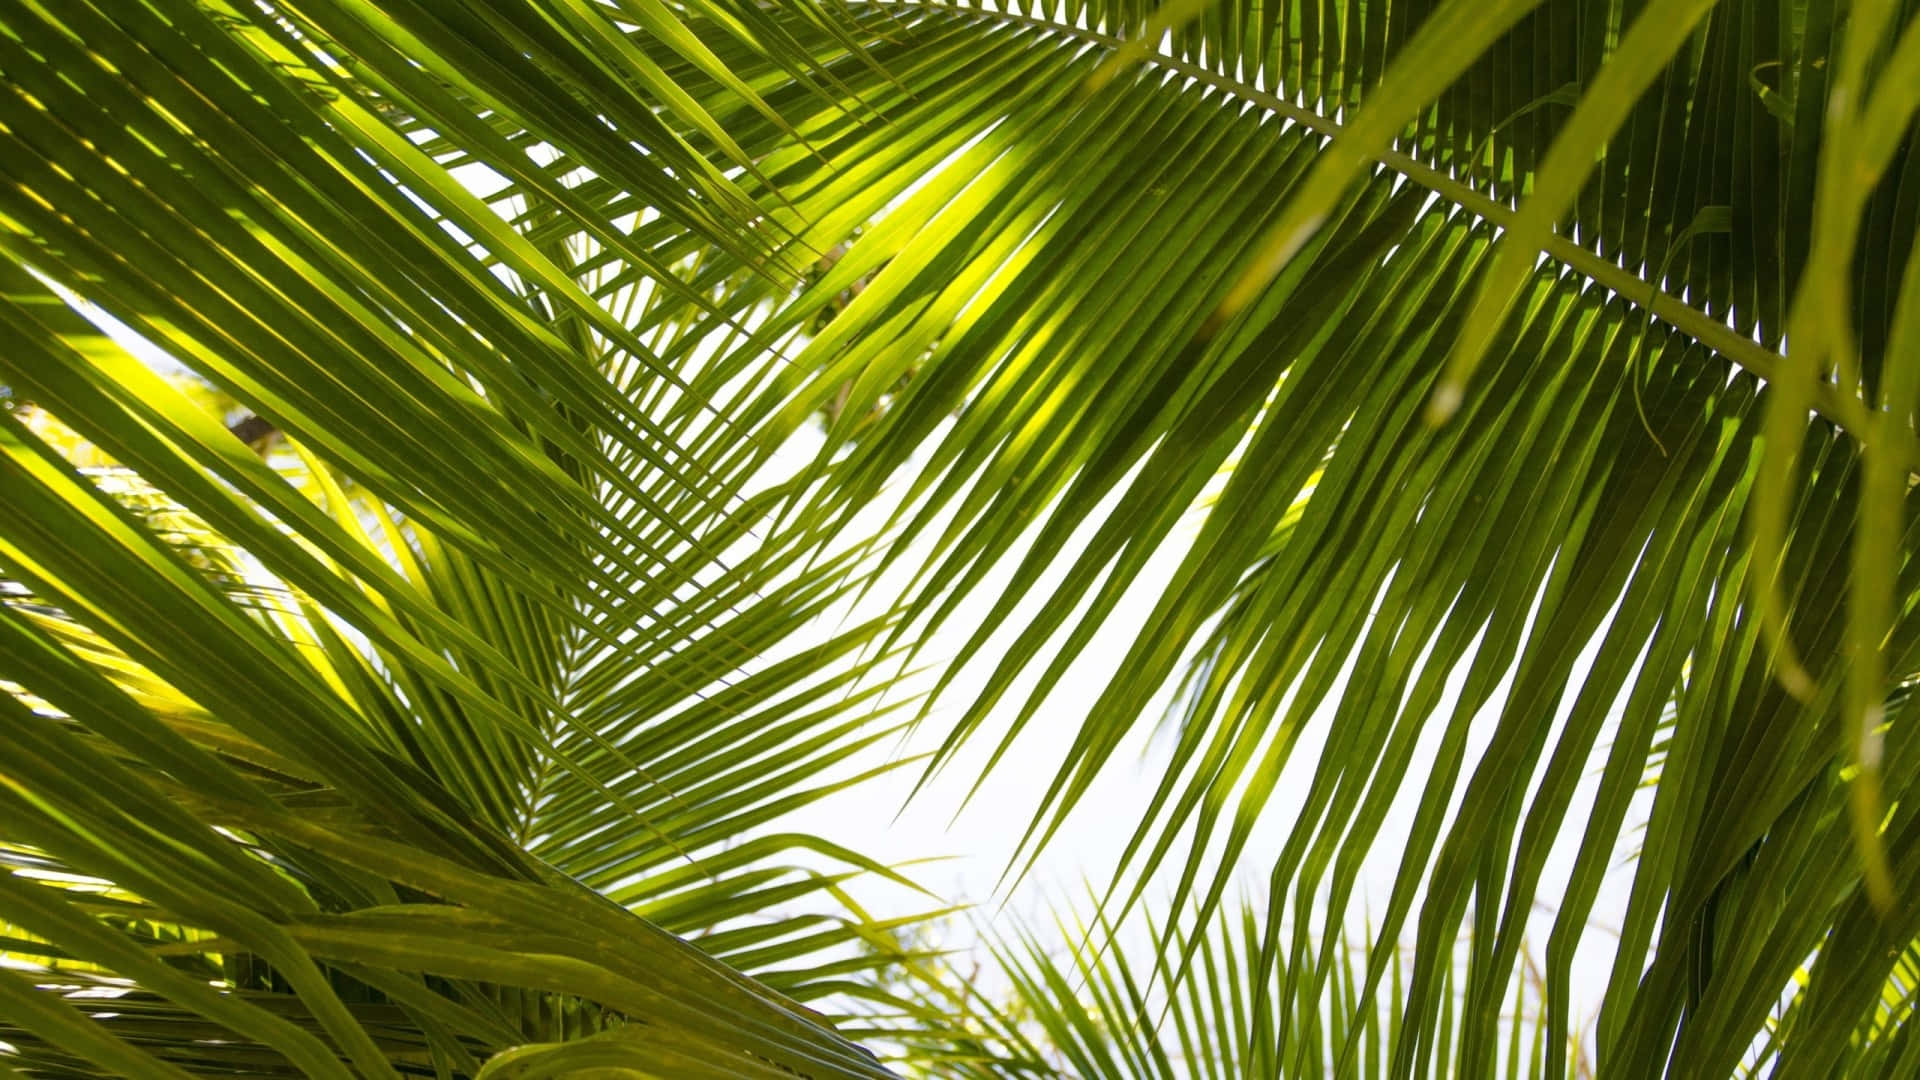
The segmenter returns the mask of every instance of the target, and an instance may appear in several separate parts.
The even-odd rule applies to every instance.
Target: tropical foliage
[[[1919,155],[1920,11],[1904,0],[999,1],[837,0],[0,0],[0,984],[0,1076],[623,1076],[1914,1075],[1920,756],[1904,722],[1920,661],[1911,498],[1920,385]],[[1158,731],[1166,767],[1085,924],[989,935],[1005,993],[935,947],[944,907],[893,868],[781,819],[890,768],[938,769],[980,741],[996,764],[1039,722],[1077,731],[1012,861],[1031,866],[1134,734]],[[1632,866],[1596,1025],[1568,1005],[1606,873]],[[1131,588],[1156,594],[1096,696],[1056,693]],[[939,701],[958,706],[924,761],[884,753]],[[1354,930],[1368,858],[1393,861],[1392,893]],[[899,890],[885,917],[859,896],[876,882]],[[1281,833],[1274,857],[1251,857],[1260,824]]]

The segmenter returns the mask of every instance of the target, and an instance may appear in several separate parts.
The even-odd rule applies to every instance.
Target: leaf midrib
[[[1659,318],[1760,379],[1772,382],[1790,359],[1739,333],[1731,326],[1556,231],[1548,240],[1543,252],[1565,266]],[[1345,133],[1341,122],[1203,66],[1159,53],[1149,53],[1143,61],[1194,79],[1284,117],[1316,133],[1337,139]],[[1514,207],[1476,191],[1397,149],[1388,149],[1372,159],[1457,206],[1507,231],[1517,213]],[[949,16],[1037,27],[1067,35],[1111,51],[1122,47],[1122,39],[1037,17],[978,9],[961,9],[914,0],[847,0],[848,4],[876,8],[927,8]],[[1861,432],[1869,415],[1862,399],[1823,379],[1817,384],[1812,403],[1814,411],[1844,431]],[[1907,463],[1911,471],[1920,476],[1920,453]]]

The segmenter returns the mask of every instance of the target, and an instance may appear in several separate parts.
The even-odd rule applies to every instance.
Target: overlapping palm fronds
[[[1019,727],[1069,706],[1046,695],[1228,460],[1235,463],[1163,599],[1093,706],[1028,836],[1027,856],[1046,842],[1158,689],[1198,658],[1172,771],[1150,804],[1113,897],[1126,904],[1162,865],[1213,904],[1311,718],[1328,705],[1336,718],[1272,875],[1269,948],[1312,965],[1395,799],[1420,805],[1381,936],[1417,935],[1409,1010],[1430,1036],[1443,950],[1470,918],[1479,929],[1466,994],[1496,1001],[1564,824],[1582,847],[1546,956],[1549,1002],[1559,1001],[1663,709],[1679,710],[1601,1026],[1600,1060],[1628,1072],[1722,1075],[1845,907],[1876,891],[1890,941],[1911,939],[1898,882],[1869,873],[1884,850],[1897,868],[1902,802],[1909,752],[1879,745],[1885,688],[1914,673],[1910,522],[1862,471],[1911,464],[1894,435],[1869,430],[1867,400],[1908,427],[1911,397],[1894,381],[1915,205],[1905,197],[1908,10],[1694,6],[1679,14],[1629,5],[1437,4],[1430,19],[1409,7],[1214,5],[1118,72],[1109,63],[1143,9],[1048,5],[889,5],[901,44],[873,55],[909,83],[928,64],[913,126],[949,163],[852,245],[820,292],[881,269],[799,358],[876,396],[913,373],[800,518],[810,529],[847,514],[920,452],[900,527],[936,552],[904,599],[903,638],[923,639],[996,564],[1013,559],[1012,582],[961,655],[971,659],[1017,610],[1034,610],[946,749],[1006,707]],[[1854,283],[1816,306],[1860,344],[1823,382],[1792,388],[1822,358],[1778,354],[1830,199],[1815,181],[1835,170],[1860,211],[1862,244],[1818,279]],[[1826,114],[1836,65],[1872,89],[1876,137],[1855,174],[1821,159],[1853,137]],[[1457,1068],[1477,1072],[1496,1043],[1486,1007],[1468,1009]],[[1875,989],[1897,950],[1828,956]],[[1782,661],[1778,596],[1808,679]],[[989,122],[964,126],[970,92],[1001,102]],[[1438,726],[1438,758],[1415,759]],[[1556,1043],[1569,1022],[1548,1006]]]
[[[785,237],[689,140],[723,134],[595,9],[571,3],[508,8],[14,4],[0,14],[0,68],[5,70],[4,382],[197,524],[196,544],[230,559],[215,569],[12,417],[2,423],[0,564],[19,592],[2,610],[7,838],[21,861],[0,904],[21,969],[5,973],[8,1068],[36,1075],[535,1075],[588,1060],[639,1063],[658,1075],[885,1075],[885,1069],[799,1001],[845,998],[864,971],[897,963],[887,928],[842,900],[846,877],[896,874],[826,840],[766,830],[782,812],[856,780],[854,755],[879,737],[852,654],[872,628],[776,651],[849,587],[845,558],[746,580],[728,569],[767,503],[701,443],[756,437],[726,417],[729,388],[754,370],[688,359],[708,327],[735,324],[778,275]],[[288,441],[268,462],[127,346],[137,338],[222,387]],[[645,8],[640,24],[690,63],[724,76],[673,11]],[[804,62],[744,8],[727,23],[774,65]],[[133,333],[110,340],[68,304],[76,296]],[[598,163],[595,180],[541,161],[563,151]],[[717,292],[696,279],[716,267],[741,288]],[[589,264],[612,256],[644,283]]]
[[[1607,867],[1646,825],[1593,1050],[1602,1075],[1726,1075],[1761,1060],[1784,1076],[1903,1066],[1918,757],[1895,688],[1920,676],[1909,499],[1916,391],[1912,115],[1920,101],[1920,18],[1908,2],[1081,3],[203,0],[15,2],[0,4],[0,379],[202,526],[235,564],[206,567],[9,414],[0,415],[0,572],[21,589],[0,611],[6,917],[43,971],[0,975],[23,1066],[47,1074],[539,1075],[605,1067],[662,1075],[878,1075],[879,1065],[785,996],[895,993],[845,976],[900,961],[836,876],[889,873],[825,839],[771,835],[781,811],[847,781],[905,713],[894,672],[958,635],[938,696],[976,660],[991,672],[929,764],[990,729],[1070,722],[1079,732],[1014,862],[1036,857],[1164,686],[1181,686],[1167,771],[1104,898],[1116,923],[1161,879],[1204,931],[1157,936],[1153,976],[1094,965],[1095,995],[1184,1002],[1208,956],[1279,976],[1241,1003],[1181,1013],[1214,1039],[1216,1073],[1256,1071],[1390,1005],[1377,1066],[1392,1075],[1567,1069],[1569,982]],[[1157,551],[1183,558],[1092,704],[1053,694]],[[78,299],[216,385],[285,441],[265,458],[74,311]],[[1160,1057],[1063,996],[1048,1036],[1079,1072],[1153,1075]],[[1315,746],[1260,902],[1209,938],[1283,773]],[[1501,1019],[1537,900],[1551,893],[1535,1042],[1518,1054]],[[1383,850],[1398,869],[1364,964],[1339,944],[1363,866]],[[999,569],[1012,581],[980,627],[954,615]],[[799,635],[866,590],[873,618]],[[899,509],[878,537],[853,525],[886,491]],[[1000,1029],[998,1070],[1046,1056]],[[820,416],[826,444],[799,462],[790,437]],[[73,986],[125,987],[115,1016]],[[1389,807],[1418,807],[1409,836],[1387,837]],[[1548,854],[1573,847],[1572,875],[1549,882]],[[1659,780],[1633,803],[1656,745]]]
[[[1402,1009],[1404,965],[1396,961],[1376,995],[1365,987],[1365,963],[1375,947],[1341,937],[1323,966],[1335,972],[1331,1009],[1291,1013],[1265,1008],[1300,971],[1291,971],[1262,946],[1264,920],[1257,905],[1242,903],[1191,929],[1191,948],[1153,948],[1161,933],[1150,915],[1139,927],[1145,936],[1101,924],[1096,933],[1064,920],[1044,930],[1022,929],[996,937],[990,952],[1008,987],[1004,992],[977,989],[957,972],[947,986],[936,983],[921,1003],[929,1016],[967,1014],[978,1029],[971,1059],[956,1052],[933,1074],[968,1080],[1007,1076],[1059,1078],[1112,1077],[1225,1079],[1252,1076],[1390,1076],[1402,1041],[1415,1033]],[[1494,1076],[1539,1076],[1555,1055],[1577,1074],[1591,1075],[1591,1066],[1573,1046],[1549,1047],[1536,972],[1530,966],[1517,973],[1498,1021],[1505,1034]],[[1449,1069],[1464,1007],[1455,972],[1464,966],[1466,950],[1459,951],[1445,978],[1437,1035],[1431,1044],[1416,1050],[1437,1072]],[[1163,973],[1187,961],[1192,973],[1168,992]],[[1074,949],[1071,942],[1102,944]]]
[[[844,994],[863,972],[907,959],[885,949],[889,927],[841,901],[847,876],[895,873],[820,839],[759,830],[782,812],[852,781],[841,765],[874,738],[835,681],[806,678],[834,641],[781,665],[739,670],[825,602],[824,574],[799,580],[769,602],[695,592],[680,606],[650,605],[667,630],[629,624],[612,647],[586,648],[565,607],[519,589],[318,464],[256,467],[297,499],[304,485],[365,560],[387,560],[391,577],[357,599],[373,617],[357,622],[265,567],[259,542],[245,552],[126,470],[75,472],[29,429],[9,420],[12,449],[12,505],[32,509],[46,532],[9,531],[15,582],[0,612],[8,647],[8,835],[17,839],[0,915],[17,932],[4,1034],[30,1075],[220,1075],[478,1074],[481,1062],[526,1043],[489,1076],[594,1052],[679,1070],[744,1060],[749,1071],[809,1062],[832,1075],[883,1075],[871,1057],[834,1038],[797,1002]],[[156,377],[140,388],[148,414],[224,429]],[[103,446],[146,463],[133,416],[117,431],[100,408],[78,414]],[[221,687],[174,666],[176,649],[229,657]],[[464,630],[465,652],[429,650],[416,611]],[[90,525],[60,522],[55,506],[93,514],[105,544],[83,547]],[[68,404],[55,380],[40,380],[36,400]],[[141,616],[183,628],[139,637]],[[195,608],[225,613],[224,623],[194,622]],[[708,957],[759,977],[750,983]]]

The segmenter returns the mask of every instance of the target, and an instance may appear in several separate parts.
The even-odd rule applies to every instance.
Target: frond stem
[[[1638,305],[1762,380],[1772,381],[1790,360],[1663,289],[1557,232],[1550,236],[1543,252],[1570,269]],[[1171,56],[1150,52],[1142,59],[1262,107],[1318,134],[1338,139],[1344,132],[1340,122],[1218,72]],[[1504,230],[1510,228],[1517,210],[1398,150],[1390,149],[1374,156],[1375,161]],[[964,9],[918,0],[847,0],[862,6],[927,8],[982,20],[1025,24],[1073,37],[1112,51],[1123,46],[1120,38],[1031,16],[978,9]],[[1819,381],[1812,404],[1813,410],[1842,430],[1861,433],[1869,415],[1863,399],[1826,380]],[[1920,476],[1920,454],[1908,466]]]

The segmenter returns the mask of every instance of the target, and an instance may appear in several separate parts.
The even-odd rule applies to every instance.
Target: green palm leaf
[[[1262,90],[1277,39],[1252,45],[1263,66],[1250,77],[1236,8],[1197,19],[1171,51],[1077,101],[1114,39],[1076,28],[1072,10],[925,12],[916,25],[931,42],[982,41],[971,79],[930,83],[927,98],[988,84],[1004,105],[961,157],[863,235],[834,269],[884,267],[801,356],[855,387],[854,415],[909,372],[919,372],[837,466],[842,481],[796,517],[807,530],[842,519],[919,452],[900,523],[937,553],[905,597],[903,634],[924,638],[1003,557],[1014,559],[1012,581],[960,658],[980,652],[1037,587],[1048,592],[941,753],[976,731],[1024,676],[1039,684],[1011,703],[1014,730],[1058,706],[1045,695],[1228,460],[1236,465],[1116,678],[1093,704],[1029,835],[1029,856],[1061,823],[1158,687],[1204,655],[1169,777],[1150,805],[1115,898],[1129,903],[1165,860],[1187,850],[1179,886],[1215,903],[1300,736],[1324,702],[1340,717],[1272,877],[1280,889],[1269,947],[1302,958],[1325,954],[1306,930],[1326,887],[1338,912],[1390,806],[1404,789],[1423,805],[1384,932],[1447,941],[1473,908],[1482,926],[1470,996],[1493,1001],[1584,769],[1605,770],[1547,966],[1550,987],[1561,988],[1661,708],[1677,701],[1692,772],[1665,775],[1652,814],[1663,845],[1642,856],[1601,1050],[1622,1069],[1652,1069],[1689,1015],[1675,1069],[1715,1075],[1741,1056],[1740,1024],[1756,1025],[1821,934],[1805,921],[1763,953],[1753,945],[1772,908],[1742,909],[1742,930],[1724,925],[1743,861],[1780,842],[1784,868],[1822,851],[1821,889],[1859,880],[1830,815],[1818,840],[1787,840],[1787,814],[1845,804],[1841,630],[1857,459],[1850,437],[1808,432],[1787,530],[1758,553],[1786,544],[1785,586],[1819,686],[1813,716],[1775,686],[1747,592],[1769,588],[1743,526],[1764,415],[1754,377],[1788,370],[1764,343],[1779,340],[1790,281],[1755,275],[1772,263],[1730,262],[1729,239],[1686,229],[1705,206],[1732,206],[1728,237],[1805,251],[1804,217],[1790,192],[1763,204],[1702,153],[1722,112],[1608,102],[1622,128],[1547,252],[1565,265],[1532,269],[1450,426],[1432,431],[1418,414],[1501,257],[1492,226],[1519,227],[1510,202],[1544,163],[1546,110],[1503,121],[1579,74],[1610,70],[1608,39],[1554,8],[1512,30],[1514,47],[1564,31],[1575,70],[1535,73],[1536,87],[1473,102],[1474,79],[1508,79],[1496,50],[1404,133],[1357,191],[1335,186],[1323,228],[1244,306],[1229,302],[1234,270],[1254,255],[1249,239],[1312,196],[1326,121],[1325,57],[1377,32],[1362,20],[1318,37],[1286,99]],[[1710,101],[1761,39],[1798,57],[1806,82],[1824,78],[1829,32],[1810,17],[1759,27],[1757,13],[1716,9],[1697,35],[1676,23],[1665,44],[1693,43],[1686,64],[1648,70],[1665,101]],[[1768,125],[1766,151],[1789,166],[1819,152],[1817,121],[1785,131],[1759,100],[1732,102],[1734,125]],[[1461,1068],[1477,1070],[1494,1043],[1481,1005],[1460,1030]],[[1469,148],[1500,163],[1479,192],[1440,172]],[[1889,670],[1911,671],[1905,603],[1887,617]],[[1822,391],[1822,411],[1858,429],[1863,409],[1851,388]],[[1408,993],[1425,1011],[1435,1001],[1438,959],[1417,961]],[[1867,529],[1881,545],[1906,551],[1904,516],[1880,511]],[[1418,735],[1442,723],[1440,758],[1412,771]],[[1493,708],[1488,748],[1469,752],[1468,734],[1482,706]],[[1622,264],[1664,266],[1664,281],[1627,283]],[[1729,952],[1736,974],[1713,976],[1701,953]],[[1785,902],[1837,915],[1832,892]],[[1887,229],[1910,237],[1912,212],[1894,210]],[[1379,26],[1389,55],[1413,30]],[[1866,306],[1862,326],[1886,325],[1892,308]],[[1564,722],[1549,723],[1569,686],[1579,687]],[[1486,836],[1512,836],[1512,854],[1488,854]],[[1467,673],[1457,701],[1441,693],[1454,670]],[[1369,675],[1339,689],[1349,659]],[[1904,574],[1873,587],[1909,596]],[[1224,301],[1237,322],[1208,324]]]
[[[8,945],[36,966],[0,982],[19,1066],[38,1074],[881,1075],[880,1066],[792,998],[857,1012],[862,1026],[918,1018],[931,1060],[959,1047],[1013,1074],[1053,1053],[1087,1076],[1363,1066],[1393,1075],[1567,1069],[1570,984],[1614,852],[1644,825],[1593,1049],[1606,1075],[1900,1072],[1909,1009],[1914,753],[1900,733],[1920,658],[1913,606],[1914,151],[1920,23],[1909,3],[1860,4],[892,2],[22,3],[0,5],[0,384],[83,437],[120,472],[83,472],[30,424],[0,416],[0,656]],[[1161,883],[1190,921],[1159,925],[1144,962],[1094,961],[1071,976],[1030,939],[1001,954],[1045,1035],[942,1024],[884,980],[940,981],[843,887],[853,877],[905,879],[826,838],[781,833],[780,815],[887,769],[875,748],[949,698],[962,707],[922,764],[930,774],[997,729],[996,763],[1039,722],[1077,730],[1012,859],[1015,877],[1038,858],[1133,731],[1161,724],[1167,756],[1095,922],[1104,934]],[[1131,588],[1158,594],[1103,688],[1067,702],[1069,674]],[[136,353],[197,371],[275,435],[262,456]],[[1540,899],[1554,907],[1533,1027],[1501,1021]],[[1396,869],[1364,958],[1342,944],[1363,873],[1384,851]],[[1268,871],[1266,902],[1222,915],[1245,866]],[[1181,1049],[1119,1016],[1171,1008]],[[102,980],[132,981],[120,1014],[85,1004]],[[953,643],[922,702],[910,669]],[[794,437],[820,417],[824,444],[799,461]],[[1142,715],[1172,685],[1174,714]]]
[[[103,7],[5,14],[10,179],[6,381],[180,504],[204,549],[245,551],[218,577],[10,419],[4,437],[10,519],[0,563],[27,592],[1,614],[9,685],[9,832],[58,874],[11,877],[3,917],[27,934],[11,951],[46,973],[8,976],[7,1040],[36,1075],[475,1073],[496,1051],[635,1026],[650,1037],[600,1040],[629,1065],[693,1060],[732,1073],[885,1074],[803,1006],[898,958],[873,948],[887,929],[836,898],[848,875],[893,872],[821,839],[772,834],[722,852],[725,842],[856,778],[841,765],[873,738],[838,692],[865,669],[809,678],[865,640],[859,629],[776,666],[754,663],[851,584],[831,561],[762,599],[718,559],[765,509],[680,444],[720,416],[714,390],[741,372],[665,367],[655,351],[675,346],[649,311],[694,303],[707,319],[737,317],[673,274],[607,192],[532,164],[523,120],[572,130],[615,182],[748,274],[770,254],[759,211],[690,144],[711,118],[663,115],[624,74],[585,98],[577,65],[631,52],[604,13],[573,4],[488,15],[426,10]],[[299,457],[265,462],[135,358],[73,314],[54,288],[69,290],[222,385],[289,439]],[[655,287],[624,293],[574,257],[585,242],[655,274]],[[139,1010],[100,1011],[67,979],[78,961],[86,982],[138,983]],[[90,912],[62,874],[113,884],[138,921]],[[515,185],[485,200],[455,173],[481,155]],[[393,44],[431,40],[444,61],[421,67]],[[649,8],[649,28],[673,41],[679,17]],[[512,1060],[522,1072],[551,1054],[535,1045]],[[708,954],[762,977],[750,983]]]
[[[1296,975],[1261,949],[1263,919],[1256,907],[1245,903],[1222,911],[1192,931],[1192,976],[1169,989],[1154,976],[1179,957],[1138,947],[1141,937],[1104,924],[1095,935],[1062,919],[1053,933],[1021,928],[992,946],[1009,984],[1004,1001],[966,987],[936,987],[921,1003],[934,1016],[963,1012],[974,1021],[972,1054],[951,1053],[931,1071],[940,1076],[1223,1078],[1265,1075],[1367,1077],[1389,1075],[1399,1047],[1416,1033],[1400,1008],[1403,966],[1395,959],[1384,998],[1364,988],[1365,961],[1375,946],[1341,936],[1324,963],[1337,974],[1327,1009],[1288,1014],[1263,1007]],[[1540,1076],[1554,1058],[1564,1068],[1589,1069],[1573,1046],[1549,1047],[1538,985],[1518,975],[1499,1023],[1508,1031],[1498,1067],[1487,1076]],[[1453,975],[1465,958],[1463,949],[1447,966],[1437,1041],[1424,1051],[1440,1070],[1449,1067],[1452,1031],[1458,1030],[1465,1004]],[[1113,939],[1115,944],[1062,953],[1058,938],[1071,942]],[[1145,941],[1161,936],[1148,917]]]

